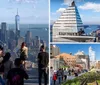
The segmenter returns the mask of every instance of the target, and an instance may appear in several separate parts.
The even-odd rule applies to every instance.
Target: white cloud
[[[63,11],[67,8],[59,8],[59,9],[55,11],[57,12],[52,12],[51,15],[56,16],[54,15],[58,15],[63,12],[65,12]]]
[[[55,21],[56,20],[50,20],[50,24],[52,25]]]
[[[73,0],[68,0],[64,0],[64,3],[60,5],[70,5],[71,4]],[[85,1],[83,0],[74,0],[76,2]]]
[[[55,12],[60,13],[64,12],[65,8],[60,8]]]
[[[100,4],[89,2],[88,2],[83,5],[78,7],[81,9],[84,10],[93,10],[95,12],[100,12]]]
[[[64,3],[61,5],[70,5],[73,0],[64,0]]]
[[[50,14],[55,15],[58,13],[54,12]]]
[[[25,2],[29,3],[32,2],[36,2],[36,0],[9,0],[7,1],[12,1],[21,2]]]

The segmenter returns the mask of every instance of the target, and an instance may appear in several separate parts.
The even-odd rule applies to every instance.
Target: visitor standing
[[[61,84],[62,74],[62,72],[60,68],[57,72],[57,77],[59,81],[59,84]]]
[[[13,65],[14,66],[12,61],[10,59],[11,55],[8,51],[3,58],[4,70],[4,78],[6,81],[8,72],[12,67],[13,69]]]
[[[48,69],[49,56],[47,52],[46,53],[45,48],[43,44],[40,48],[40,53],[38,55],[38,64],[39,78],[39,85],[41,85],[42,77],[43,74],[44,76],[44,85],[47,85],[48,80],[47,73],[48,75],[47,70],[48,70],[47,67]]]
[[[26,43],[24,41],[21,45],[20,52],[20,58],[23,64],[25,70],[26,69],[27,69],[26,65],[26,61],[28,58],[28,47],[26,47]]]
[[[68,73],[66,69],[64,69],[64,78],[65,82],[67,78],[67,73]]]
[[[50,85],[53,85],[52,81],[53,83],[53,76],[54,72],[53,67],[50,67]]]
[[[64,71],[62,67],[61,71],[62,77],[62,82],[64,78]]]

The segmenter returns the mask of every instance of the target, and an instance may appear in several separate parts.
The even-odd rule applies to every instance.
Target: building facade
[[[53,38],[63,36],[74,35],[78,35],[76,34],[80,31],[79,30],[83,29],[83,24],[80,16],[76,5],[75,4],[74,0],[71,4],[71,6],[70,6],[64,10],[64,11],[60,17],[56,22],[54,22],[52,29],[52,39],[55,39]]]
[[[7,43],[7,36],[8,38],[7,31],[7,23],[6,22],[2,22],[1,25],[1,40],[3,43]]]
[[[76,60],[76,64],[79,65],[84,69],[85,69],[89,70],[90,68],[90,62],[89,55],[86,55],[83,51],[79,51],[75,54]]]
[[[63,59],[63,61],[65,64],[64,63],[65,66],[74,67],[76,66],[76,60],[75,56],[71,55],[73,54],[61,53],[63,54],[60,54],[54,57],[56,58]]]
[[[28,47],[33,46],[31,45],[32,41],[32,32],[28,31],[27,32],[25,37],[25,41]]]
[[[53,59],[50,59],[50,67],[53,67],[54,70],[58,70],[60,67],[60,63],[59,59],[55,58],[51,58]]]
[[[100,69],[100,61],[96,61],[96,69]]]
[[[90,45],[89,49],[89,53],[90,63],[90,68],[95,67],[96,67],[96,57],[95,52]]]
[[[58,55],[60,54],[60,50],[59,47],[58,47],[55,45],[51,45],[50,48],[50,57],[53,58]]]

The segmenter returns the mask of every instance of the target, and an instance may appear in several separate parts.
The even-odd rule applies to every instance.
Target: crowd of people
[[[0,85],[24,85],[24,79],[28,79],[29,77],[26,71],[27,70],[26,63],[27,59],[28,61],[28,48],[25,43],[24,41],[21,45],[21,46],[18,52],[18,56],[15,60],[11,60],[11,56],[12,57],[10,52],[7,52],[5,53],[2,46],[0,46]],[[48,81],[48,68],[49,56],[47,52],[46,53],[45,48],[43,44],[40,48],[40,52],[38,54],[38,65],[39,81],[39,85],[41,85],[42,81],[42,76],[44,73],[44,85],[47,85]]]
[[[58,70],[54,70],[53,67],[50,67],[50,85],[59,85],[57,84],[61,85],[62,82],[67,80],[68,78],[68,76],[72,76],[72,75],[76,77],[77,77],[80,72],[79,70],[71,69],[67,69],[59,68]]]
[[[20,49],[20,56],[13,61],[11,59],[11,54],[12,53],[8,52],[5,53],[2,46],[0,46],[0,84],[3,85],[24,85],[24,79],[28,79],[28,75],[25,70],[25,62],[27,57],[28,49],[25,44],[24,42],[23,42]]]

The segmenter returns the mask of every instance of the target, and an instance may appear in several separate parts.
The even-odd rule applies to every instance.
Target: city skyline
[[[100,10],[100,1],[96,0],[95,1],[93,0],[73,0],[76,1],[76,4],[79,11],[80,15],[82,19],[83,24],[89,24],[92,25],[90,24],[97,25],[100,23],[100,14],[99,16]],[[51,0],[51,3],[50,8],[51,6],[50,10],[51,12],[50,11],[51,20],[51,24],[58,19],[61,14],[63,11],[63,9],[64,11],[66,7],[67,8],[69,4],[72,0]],[[91,14],[93,15],[90,15]]]
[[[19,12],[19,15],[21,19],[20,23],[23,24],[48,24],[49,19],[48,8],[48,1],[46,0],[3,0],[1,1],[0,2],[0,12],[1,10],[0,17],[0,23],[2,22],[6,22],[10,24],[14,24],[15,22],[15,16],[17,12],[17,8]]]
[[[57,45],[60,49],[60,53],[70,53],[68,54],[72,53],[72,55],[73,55],[79,51],[83,51],[86,55],[89,55],[89,47],[91,46],[93,50],[94,51],[95,51],[96,60],[100,60],[100,56],[99,58],[100,54],[99,56],[100,51],[99,53],[100,49],[100,45],[98,44],[56,44],[56,47]],[[68,49],[67,50],[67,48],[68,48]]]

